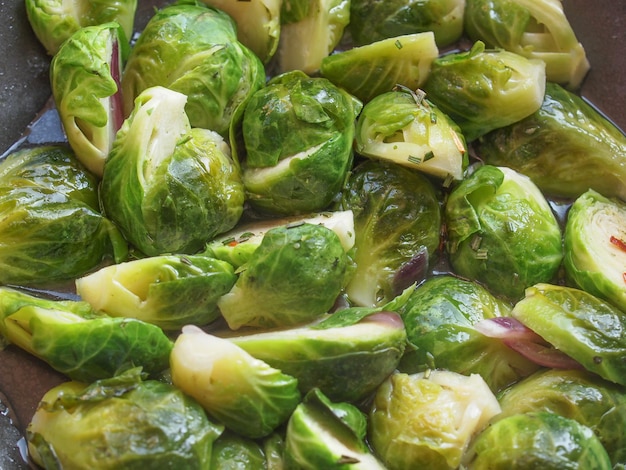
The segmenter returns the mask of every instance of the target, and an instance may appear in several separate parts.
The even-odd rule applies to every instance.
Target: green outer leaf
[[[432,62],[437,58],[439,52],[432,32],[424,32],[385,39],[369,44],[335,53],[324,58],[321,63],[320,70],[321,75],[360,99],[361,101],[366,102],[383,93],[391,91],[396,85],[401,85],[415,91],[426,82]]]
[[[126,38],[130,38],[133,32],[135,15],[137,7],[137,0],[82,0],[75,2],[68,2],[61,0],[26,0],[25,5],[27,16],[33,31],[50,56],[55,55],[64,41],[68,39],[75,32],[84,27],[102,24],[114,21],[120,24],[124,31]]]
[[[127,244],[118,230],[110,221],[80,200],[74,200],[63,194],[44,188],[21,186],[0,186],[0,283],[6,284],[29,285],[54,281],[72,279],[84,274],[98,265],[106,258],[113,258],[116,263],[126,258],[127,252]]]
[[[26,305],[4,319],[7,338],[21,347],[47,363],[54,369],[75,380],[89,382],[113,376],[121,371],[134,366],[141,366],[148,374],[155,376],[167,368],[172,344],[160,328],[134,319],[112,318],[104,315],[87,319],[73,313],[31,305]]]
[[[403,319],[407,333],[407,338],[411,346],[406,349],[398,368],[402,372],[410,373],[423,372],[430,369],[444,369],[466,375],[479,374],[495,393],[537,370],[538,366],[506,346],[500,339],[490,338],[475,330],[474,323],[487,318],[509,316],[512,306],[497,298],[479,284],[447,275],[441,275],[429,279],[417,288],[399,312]]]
[[[608,453],[614,468],[626,465],[626,434],[622,431],[626,422],[626,394],[623,387],[601,379],[594,374],[580,370],[567,371],[551,369],[544,369],[517,383],[500,394],[499,401],[503,412],[493,419],[498,420],[515,414],[542,411],[552,412],[577,421],[593,430]]]
[[[310,322],[328,312],[345,284],[349,265],[349,259],[338,237],[332,230],[322,226],[305,223],[294,227],[279,227],[269,230],[243,269],[233,289],[218,301],[218,306],[231,329],[237,329],[243,326],[264,327],[283,327]]]
[[[564,265],[568,278],[585,291],[611,302],[626,313],[626,249],[619,244],[626,242],[626,203],[620,200],[607,198],[591,189],[579,197],[570,208],[565,229],[564,240],[565,252]]]
[[[211,469],[224,470],[230,469],[235,470],[263,470],[267,469],[265,455],[263,449],[259,443],[251,439],[245,438],[231,432],[227,432],[220,435],[218,439],[213,443],[213,447],[211,455]]]
[[[555,84],[548,83],[542,107],[530,116],[516,123],[488,134],[478,141],[477,151],[487,164],[507,166],[529,176],[542,191],[550,196],[576,198],[591,188],[607,197],[618,197],[626,201],[626,136],[613,124],[578,96]]]
[[[319,389],[332,400],[357,402],[369,396],[375,389],[397,366],[405,347],[406,334],[401,321],[394,313],[384,312],[350,325],[317,329],[315,324],[302,327],[232,337],[228,339],[256,358],[298,379],[299,390],[304,394],[315,388]]]
[[[124,391],[119,389],[116,378],[111,385],[108,381],[99,381],[88,387],[76,382],[67,382],[50,390],[45,396],[30,425],[27,434],[31,455],[40,463],[38,457],[50,450],[55,454],[59,468],[85,468],[114,470],[180,468],[195,470],[209,470],[213,443],[222,432],[223,427],[208,420],[204,410],[193,400],[171,385],[155,381],[148,381],[132,384]],[[66,409],[48,406],[71,397],[74,404]],[[90,395],[94,388],[98,389],[99,399],[81,398]]]
[[[596,373],[607,380],[626,386],[626,363],[624,359],[626,352],[626,313],[584,291],[575,288],[544,284],[538,284],[527,289],[525,298],[519,301],[511,312],[512,316],[537,333],[552,345],[577,361],[590,371]]]
[[[562,257],[561,229],[546,199],[536,186],[527,177],[508,168],[483,165],[454,189],[448,199],[445,209],[445,219],[448,231],[448,251],[454,272],[464,277],[484,283],[492,293],[515,299],[522,297],[526,287],[538,282],[550,282],[557,273]]]
[[[27,186],[41,188],[61,193],[73,200],[80,201],[84,203],[94,210],[99,210],[98,191],[98,181],[94,176],[85,170],[84,166],[80,163],[71,149],[62,145],[42,145],[35,147],[22,149],[11,153],[4,158],[0,164],[0,184],[8,186]]]
[[[436,43],[440,47],[451,45],[459,39],[463,31],[465,0],[359,0],[350,0],[350,22],[348,27],[352,37],[357,45],[361,45],[384,39],[404,35],[432,31],[435,36]]]
[[[598,439],[589,428],[580,424],[576,421],[549,412],[533,412],[529,413],[514,415],[495,422],[478,435],[468,453],[471,458],[468,463],[469,468],[480,470],[492,470],[540,468],[550,470],[585,468],[608,470],[612,468],[608,455]]]

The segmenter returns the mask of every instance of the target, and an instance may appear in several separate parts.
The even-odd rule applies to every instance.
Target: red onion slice
[[[580,369],[583,367],[579,363],[572,358],[561,351],[556,349],[535,332],[517,320],[511,317],[497,317],[495,318],[484,319],[475,323],[474,326],[477,331],[488,337],[500,339],[506,345],[528,359],[535,363],[544,367],[559,369]]]
[[[509,347],[533,362],[544,367],[556,369],[584,369],[580,363],[561,351],[556,349],[550,345],[527,341],[519,341],[515,340],[511,341],[505,340],[504,343]]]

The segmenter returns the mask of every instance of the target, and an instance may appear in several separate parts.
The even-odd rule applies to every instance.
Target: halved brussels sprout
[[[355,251],[352,256],[356,264],[346,288],[346,292],[351,302],[357,305],[372,307],[388,302],[414,282],[422,280],[436,257],[440,239],[441,215],[437,192],[431,182],[419,173],[392,163],[377,161],[364,161],[353,170],[344,188],[339,204],[340,209],[354,212],[355,230]]]
[[[300,225],[276,227],[265,234],[261,243],[251,256],[248,262],[239,269],[240,273],[234,287],[218,300],[218,306],[229,327],[234,330],[245,326],[269,328],[290,326],[309,322],[321,316],[330,310],[345,284],[350,271],[350,261],[336,233],[324,226],[305,223]]]
[[[499,299],[478,283],[448,275],[441,275],[430,278],[416,288],[399,312],[403,319],[407,333],[407,338],[411,346],[407,347],[398,369],[409,374],[437,368],[468,375],[473,373],[481,375],[494,393],[513,383],[537,370],[538,366],[511,349],[499,339],[485,336],[475,327],[476,323],[487,318],[507,317],[513,307]]]
[[[184,255],[161,255],[108,266],[75,281],[76,293],[84,300],[88,302],[97,310],[112,316],[136,318],[158,326],[166,330],[178,329],[187,324],[205,325],[216,320],[220,315],[217,305],[218,299],[232,288],[237,278],[233,268],[229,263],[203,256]]]
[[[477,141],[477,153],[489,164],[507,166],[529,176],[544,193],[552,196],[574,198],[579,196],[591,188],[607,197],[618,197],[626,201],[626,135],[618,128],[579,96],[556,84],[547,83],[544,100],[539,110],[519,122],[487,134]]]
[[[294,411],[288,422],[286,431],[284,456],[285,468],[314,470],[323,469],[385,470],[385,466],[371,453],[362,437],[354,427],[354,420],[346,420],[346,411],[351,416],[360,417],[360,411],[348,404],[339,404],[333,403],[318,390],[312,390],[304,398]]]
[[[498,470],[503,469],[525,470],[531,468],[539,468],[547,470],[578,469],[610,470],[612,467],[606,451],[592,430],[574,420],[548,412],[535,412],[531,413],[514,415],[497,421],[480,433],[469,450],[463,468],[470,470]]]
[[[300,391],[305,394],[314,388],[318,389],[332,400],[355,402],[367,398],[386,377],[394,371],[405,348],[406,335],[402,321],[394,312],[382,312],[367,317],[357,322],[335,327],[320,329],[314,324],[301,327],[231,337],[227,338],[256,358],[262,360],[271,366],[297,378]]]
[[[98,203],[97,181],[78,161],[71,150],[63,146],[42,146],[16,151],[0,162],[0,272],[0,284],[33,285],[71,279],[82,275],[106,260],[121,261],[126,258],[128,251],[127,243],[113,223],[99,212]]]
[[[484,41],[489,47],[502,48],[529,58],[543,60],[546,64],[546,76],[549,81],[563,84],[572,89],[578,88],[590,67],[584,48],[578,41],[572,28],[564,12],[561,0],[467,0],[465,15],[465,30],[471,39]]]
[[[394,373],[377,390],[369,415],[370,420],[368,434],[370,444],[389,470],[412,468],[440,470],[458,468],[463,454],[473,435],[487,425],[488,421],[501,410],[496,398],[479,375],[466,376],[448,371],[430,371],[425,374],[414,374]]]
[[[546,83],[545,65],[541,60],[528,59],[518,54],[502,50],[486,50],[483,42],[477,40],[469,51],[455,52],[444,55],[433,61],[430,73],[423,87],[429,99],[458,124],[467,140],[472,141],[492,130],[512,124],[530,115],[539,109],[543,101]]]
[[[159,327],[134,319],[113,318],[88,308],[84,302],[56,301],[37,298],[23,292],[0,286],[0,332],[8,341],[47,363],[54,369],[73,379],[87,382],[110,377],[132,366],[141,366],[148,375],[156,376],[167,369],[172,343]]]
[[[154,87],[145,90],[137,99],[134,111],[117,134],[112,150],[106,161],[101,188],[102,203],[106,212],[118,225],[129,241],[144,254],[154,256],[169,253],[194,253],[201,249],[207,240],[234,227],[243,213],[244,194],[239,172],[231,159],[229,146],[219,134],[209,130],[191,127],[185,111],[186,95],[161,87]]]
[[[226,13],[198,2],[178,2],[158,10],[141,33],[129,55],[122,80],[122,87],[126,115],[130,114],[134,106],[134,101],[147,87],[162,86],[187,95],[186,111],[192,126],[212,130],[225,137],[238,107],[246,102],[250,95],[265,84],[265,70],[260,60],[253,52],[238,41],[235,21]]]
[[[181,468],[197,470],[209,468],[213,443],[222,432],[223,426],[212,423],[198,403],[173,386],[157,381],[142,381],[138,370],[134,369],[125,374],[88,385],[78,382],[67,382],[53,388],[44,395],[27,429],[28,446],[30,455],[35,462],[45,468],[80,468],[118,470],[144,468]]]
[[[227,13],[233,18],[237,25],[237,37],[240,42],[251,50],[265,63],[271,59],[277,50],[280,36],[280,24],[281,0],[250,0],[246,1],[234,0],[199,0],[204,4],[214,7]]]
[[[376,0],[350,0],[350,22],[348,27],[352,37],[358,45],[366,44],[388,38],[409,34],[433,31],[436,42],[439,47],[451,45],[460,38],[463,32],[463,27],[465,0],[388,0],[384,1]]]
[[[209,414],[221,422],[229,429],[242,436],[255,439],[268,436],[280,425],[286,421],[299,403],[301,398],[296,379],[251,356],[241,348],[225,339],[206,333],[194,326],[186,326],[176,340],[170,358],[171,375],[173,384],[190,396],[195,398]]]
[[[450,194],[445,207],[445,219],[447,226],[448,240],[447,247],[454,272],[464,277],[484,283],[493,294],[506,296],[516,300],[523,296],[526,287],[539,282],[550,282],[556,275],[563,256],[561,229],[545,197],[529,178],[508,168],[483,165],[458,185]]]
[[[49,55],[53,56],[57,53],[61,45],[74,33],[84,27],[93,26],[110,22],[116,22],[122,26],[126,38],[131,38],[133,31],[137,0],[77,0],[73,1],[59,0],[25,0],[26,13],[31,26],[36,36],[45,48]]]
[[[287,227],[302,223],[306,223],[323,226],[335,232],[339,238],[345,251],[348,252],[353,248],[355,240],[354,221],[352,210],[344,211],[331,211],[303,216],[297,216],[260,220],[239,224],[232,230],[212,240],[207,246],[203,254],[218,259],[225,261],[238,268],[248,262],[254,252],[262,242],[264,236],[267,231],[280,226]]]
[[[439,52],[432,32],[424,32],[384,39],[373,43],[337,52],[321,60],[320,71],[321,75],[366,103],[381,94],[391,91],[397,84],[412,90],[416,90],[426,82],[433,60],[437,58]]]
[[[609,199],[590,189],[575,200],[568,213],[564,236],[565,255],[564,266],[568,277],[579,287],[592,294],[614,303],[617,307],[626,312],[626,202],[615,199]]]
[[[124,119],[122,97],[118,86],[121,78],[124,58],[127,53],[128,46],[118,23],[106,23],[102,25],[82,28],[70,37],[62,46],[52,60],[50,66],[51,87],[56,106],[66,137],[76,156],[90,171],[99,177],[102,176],[105,161],[111,149],[114,138]]]
[[[525,297],[514,306],[511,315],[543,338],[557,349],[572,357],[588,370],[608,380],[626,386],[626,360],[626,314],[612,305],[584,291],[570,287],[546,284],[538,284],[527,289]]]
[[[563,370],[545,369],[534,374],[507,389],[497,397],[503,411],[494,420],[517,414],[542,411],[554,413],[577,421],[593,430],[606,450],[615,469],[626,466],[626,436],[624,432],[626,420],[626,389],[615,384],[604,380],[586,371],[578,370]]]
[[[246,152],[245,159],[241,164],[243,171],[242,175],[249,203],[257,210],[276,215],[288,215],[325,210],[340,190],[346,179],[352,160],[352,146],[356,118],[362,106],[361,102],[324,78],[310,77],[299,71],[294,71],[275,77],[269,81],[267,86],[254,94],[245,108],[242,129]]]
[[[307,7],[297,6],[296,10],[302,12],[291,17],[288,23],[283,23],[277,52],[278,68],[280,73],[296,70],[300,70],[307,74],[312,74],[318,71],[323,58],[329,55],[340,42],[345,28],[349,24],[350,10],[350,0],[312,0]],[[287,5],[299,5],[293,0],[289,0]]]
[[[357,153],[370,158],[389,160],[444,180],[461,180],[469,161],[466,142],[457,125],[440,110],[417,93],[407,91],[397,90],[381,94],[365,105],[357,121],[355,140]]]

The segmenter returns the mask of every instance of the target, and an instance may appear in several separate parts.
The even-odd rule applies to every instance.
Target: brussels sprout
[[[0,332],[10,342],[46,362],[53,368],[74,380],[89,382],[110,377],[131,366],[142,366],[146,373],[155,376],[167,368],[172,343],[160,328],[134,319],[113,318],[96,312],[87,307],[85,303],[68,301],[61,302],[36,298],[28,294],[5,287],[0,287]]]
[[[20,150],[11,154],[0,163],[0,243],[2,247],[0,254],[0,284],[33,285],[74,278],[84,274],[106,260],[111,259],[116,262],[124,261],[128,252],[128,247],[120,232],[109,219],[105,218],[98,210],[97,182],[76,159],[72,151],[62,146],[44,146]]]
[[[312,0],[306,8],[306,16],[295,22],[295,15],[291,17],[291,21],[282,25],[280,39],[277,52],[278,66],[279,73],[295,70],[300,70],[308,74],[312,74],[318,71],[323,58],[329,55],[339,43],[345,29],[349,22],[350,12],[350,0]],[[288,0],[291,5],[297,4],[294,0]],[[302,7],[298,7],[299,11],[303,13]]]
[[[526,287],[538,282],[549,282],[557,273],[562,257],[561,229],[544,196],[529,178],[508,168],[485,165],[480,167],[470,176],[459,184],[450,194],[444,212],[448,235],[447,247],[454,272],[464,277],[482,282],[496,295],[502,295],[515,299],[522,297]]]
[[[207,240],[234,227],[243,213],[244,192],[239,173],[232,161],[228,145],[216,132],[198,128],[191,129],[185,111],[186,95],[161,87],[154,87],[146,90],[137,98],[136,107],[117,134],[112,150],[106,161],[101,189],[102,203],[107,213],[134,246],[147,255],[152,256],[168,253],[193,253],[202,248]]]
[[[431,182],[415,171],[390,163],[379,161],[365,161],[356,167],[351,174],[342,194],[339,205],[342,210],[353,210],[356,236],[354,259],[356,266],[346,287],[346,293],[353,304],[370,307],[388,302],[414,281],[423,279],[426,271],[435,258],[440,240],[441,216],[437,193]]]
[[[138,38],[129,56],[122,80],[122,89],[126,114],[130,114],[136,97],[145,89],[155,86],[163,86],[187,95],[186,111],[192,126],[212,130],[226,136],[236,109],[244,104],[252,93],[265,84],[265,70],[259,58],[237,40],[235,23],[227,13],[198,3],[179,3],[163,7],[154,14]]]
[[[463,33],[463,24],[465,5],[465,0],[359,0],[350,0],[350,22],[348,28],[354,41],[358,45],[366,44],[388,38],[409,34],[433,31],[438,47],[442,47],[450,45],[457,41]]]
[[[384,39],[373,43],[337,52],[321,60],[320,71],[321,75],[360,99],[366,102],[383,93],[391,91],[397,84],[415,90],[425,83],[429,73],[432,62],[438,56],[439,52],[432,32],[424,32]]]
[[[408,373],[422,372],[434,368],[445,369],[466,375],[474,373],[480,375],[494,392],[498,391],[537,370],[537,366],[504,344],[500,339],[487,337],[475,328],[476,323],[486,318],[506,317],[510,314],[512,307],[494,296],[482,286],[474,282],[447,275],[440,275],[429,279],[415,289],[405,305],[399,311],[404,321],[408,340],[411,346],[406,349],[399,366],[399,370]]]
[[[323,226],[304,223],[296,226],[283,226],[269,230],[246,264],[241,267],[239,276],[233,288],[218,300],[218,306],[229,327],[235,330],[243,326],[262,327],[285,327],[312,321],[330,310],[346,281],[349,273],[350,261],[337,235],[331,230]]]
[[[569,370],[563,371],[548,369],[536,373],[505,390],[498,398],[502,411],[494,420],[517,414],[542,411],[555,413],[577,421],[593,430],[608,453],[614,468],[626,465],[626,434],[625,430],[626,416],[626,391],[621,387],[582,370]]]
[[[250,0],[243,2],[239,0],[199,0],[204,4],[214,7],[227,13],[234,19],[237,25],[237,36],[239,41],[254,52],[264,63],[268,62],[276,52],[280,36],[280,22],[281,0]]]
[[[74,151],[77,158],[94,174],[101,178],[105,160],[109,153],[116,133],[124,121],[122,98],[118,88],[122,70],[123,50],[128,47],[117,23],[107,23],[102,25],[82,28],[69,38],[59,50],[51,62],[50,68],[51,86],[54,99],[68,142]]]
[[[346,422],[344,415],[347,408],[351,408],[349,412],[351,416],[360,416],[359,410],[347,404],[342,404],[339,415],[337,406],[317,390],[312,390],[304,398],[288,421],[285,442],[284,460],[286,469],[305,469],[309,470],[326,469],[343,469],[382,470],[386,468],[370,452],[362,437],[356,432],[351,423]]]
[[[497,400],[484,381],[477,375],[466,376],[448,371],[430,371],[426,374],[414,374],[394,373],[378,388],[369,415],[370,419],[368,435],[370,444],[389,470],[409,468],[432,469],[458,469],[463,454],[473,434],[483,428],[500,410]]]
[[[315,324],[294,328],[229,337],[228,339],[254,357],[285,373],[297,378],[300,391],[305,394],[316,387],[332,400],[356,402],[369,396],[388,375],[394,371],[405,348],[406,335],[402,321],[394,312],[382,312],[367,317],[357,322],[329,328],[317,328]]]
[[[489,47],[502,48],[529,58],[543,60],[546,64],[546,76],[549,81],[565,84],[572,89],[578,88],[590,67],[584,48],[578,41],[565,15],[561,0],[467,0],[465,15],[465,30],[471,39],[484,41]]]
[[[261,438],[269,435],[280,425],[287,420],[298,404],[301,398],[296,379],[251,356],[238,346],[225,339],[205,333],[195,326],[186,326],[176,340],[170,358],[171,375],[173,384],[197,400],[209,414],[224,424],[226,428],[248,438]]]
[[[607,198],[592,190],[589,190],[575,200],[569,211],[564,234],[564,244],[565,248],[564,265],[567,275],[577,286],[594,295],[609,301],[626,312],[626,282],[625,278],[626,256],[626,202]]]
[[[133,32],[135,14],[137,7],[137,0],[79,0],[70,2],[63,0],[25,0],[26,13],[31,26],[36,36],[45,48],[49,55],[53,56],[57,53],[61,45],[74,33],[84,27],[93,26],[110,22],[116,22],[122,26],[126,38],[130,38]]]
[[[355,120],[362,106],[361,102],[324,78],[311,78],[297,70],[272,78],[266,87],[254,94],[246,107],[243,118],[242,129],[246,152],[245,159],[242,163],[244,184],[249,202],[257,210],[278,215],[288,215],[318,211],[326,208],[342,187],[352,162],[352,145],[354,134]]]
[[[544,193],[559,197],[578,197],[590,188],[608,197],[616,196],[626,201],[626,136],[614,125],[581,98],[556,84],[547,83],[543,104],[538,111],[516,123],[489,133],[477,141],[477,151],[483,160],[489,164],[507,166],[529,176]]]
[[[345,251],[349,252],[354,246],[355,238],[353,213],[350,209],[345,211],[331,211],[314,214],[307,216],[297,216],[260,220],[239,224],[232,230],[216,238],[209,243],[204,251],[204,255],[225,261],[238,268],[248,262],[256,249],[261,243],[266,232],[280,226],[287,227],[303,223],[320,225],[330,229],[337,234]]]
[[[415,93],[397,90],[385,93],[376,97],[365,105],[357,121],[355,150],[363,156],[387,160],[409,167],[444,180],[461,180],[468,163],[468,155],[465,140],[457,125],[435,106]]]
[[[598,439],[589,428],[580,424],[576,421],[552,413],[538,412],[511,416],[498,421],[487,428],[477,437],[468,453],[467,461],[463,468],[470,470],[492,470],[541,468],[542,470],[587,469],[608,470],[612,468],[606,451]]]
[[[514,306],[511,315],[543,338],[557,349],[572,357],[588,370],[608,380],[622,385],[626,385],[626,321],[626,314],[612,305],[584,291],[575,288],[546,284],[538,284],[527,289],[525,297]]]
[[[492,130],[512,124],[530,115],[539,109],[543,101],[546,83],[545,72],[545,65],[542,61],[526,58],[518,54],[502,50],[486,50],[482,41],[477,41],[469,51],[455,52],[440,57],[432,62],[430,74],[423,87],[430,99],[459,125],[466,139],[472,141]]]
[[[179,468],[198,470],[209,468],[213,443],[223,430],[222,426],[209,421],[203,409],[193,400],[171,385],[155,381],[141,381],[137,370],[131,370],[126,374],[106,380],[102,380],[88,386],[78,382],[67,382],[53,388],[44,395],[27,429],[28,447],[34,461],[45,468],[80,468],[116,470],[144,468],[148,469]]]
[[[112,316],[136,318],[169,330],[177,329],[187,324],[205,325],[217,319],[220,314],[217,308],[217,300],[231,289],[237,278],[233,267],[228,263],[203,256],[187,256],[161,255],[108,266],[75,281],[77,294],[97,310]]]
[[[265,456],[261,445],[254,440],[242,437],[234,433],[226,431],[214,442],[211,455],[211,464],[210,468],[216,470],[263,470],[267,469]]]

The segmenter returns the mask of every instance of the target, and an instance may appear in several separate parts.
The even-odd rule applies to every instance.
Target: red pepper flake
[[[616,246],[621,250],[626,252],[626,242],[614,236],[611,236],[610,239],[611,244],[615,245]]]
[[[238,245],[238,242],[235,240],[234,240],[230,242],[229,241],[228,246],[233,247]]]

